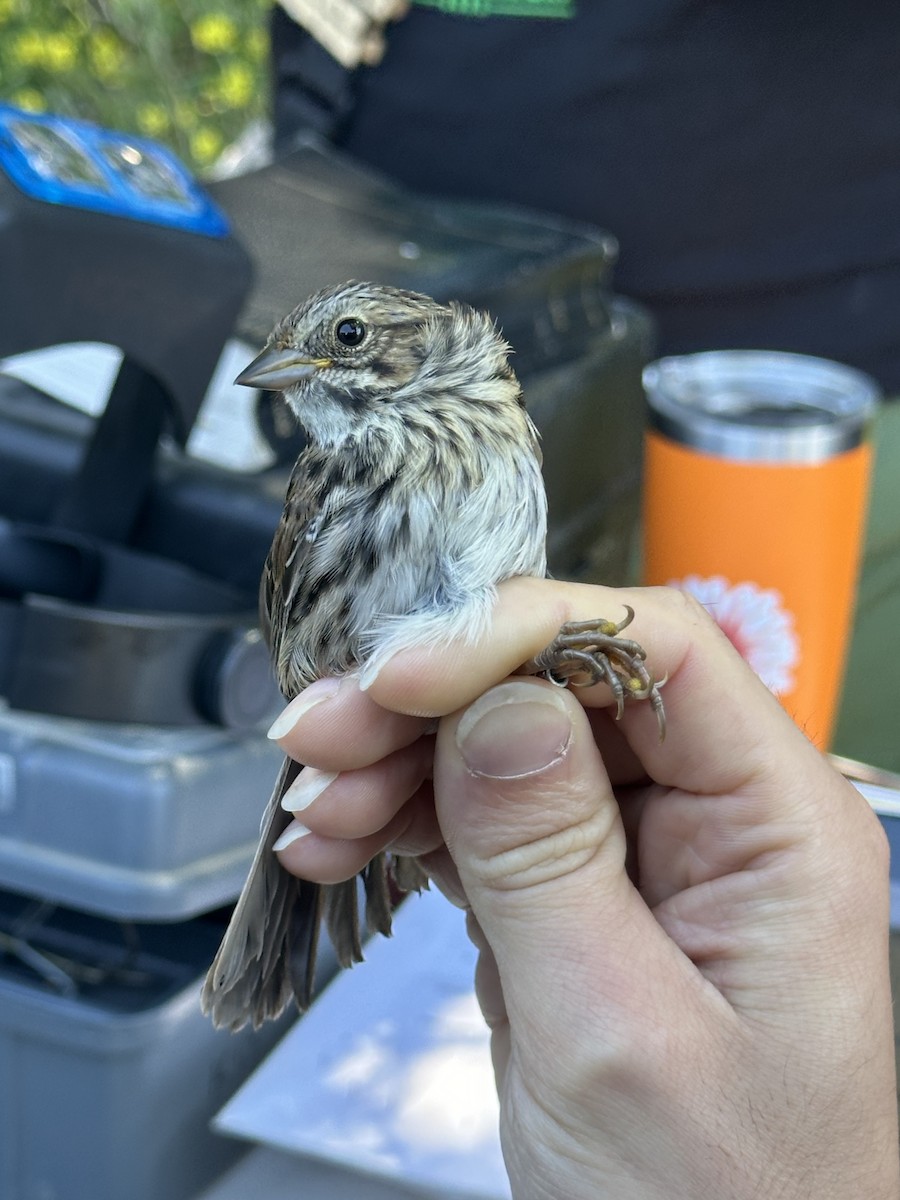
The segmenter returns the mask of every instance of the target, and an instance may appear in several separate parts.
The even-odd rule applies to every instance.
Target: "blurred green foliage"
[[[147,135],[170,145],[188,165],[202,173],[253,119],[264,115],[269,105],[267,16],[272,0],[0,0],[0,100],[34,111],[49,111],[90,120],[112,128]]]

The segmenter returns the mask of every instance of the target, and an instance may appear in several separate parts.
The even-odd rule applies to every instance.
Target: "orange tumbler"
[[[766,351],[719,351],[662,359],[647,366],[643,378],[649,406],[645,466],[644,581],[676,586],[695,594],[812,740],[824,750],[833,730],[855,602],[872,460],[870,429],[881,393],[873,380],[856,370],[823,359]]]

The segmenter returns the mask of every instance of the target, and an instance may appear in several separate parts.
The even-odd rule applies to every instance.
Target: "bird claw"
[[[667,679],[655,680],[645,665],[646,653],[641,645],[634,640],[618,636],[634,619],[634,610],[626,605],[626,616],[618,623],[603,619],[565,623],[551,643],[521,669],[524,673],[541,675],[559,686],[584,687],[603,682],[611,689],[616,705],[616,720],[622,719],[626,700],[648,700],[656,716],[662,742],[666,732],[666,720],[661,691]]]

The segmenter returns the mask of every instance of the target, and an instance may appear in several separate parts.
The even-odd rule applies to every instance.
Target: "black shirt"
[[[584,0],[570,20],[462,17],[414,7],[390,32],[383,64],[357,72],[357,104],[340,140],[352,154],[423,192],[511,201],[587,220],[611,230],[622,245],[616,287],[648,304],[659,320],[664,353],[731,345],[791,349],[843,359],[872,371],[890,388],[900,385],[900,11],[893,0]]]

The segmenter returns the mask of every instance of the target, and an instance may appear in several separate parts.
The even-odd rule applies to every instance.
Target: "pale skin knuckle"
[[[890,845],[885,831],[874,811],[864,802],[854,802],[844,833],[834,838],[831,845],[835,859],[833,887],[841,894],[845,910],[856,910],[863,922],[871,924],[872,915],[885,907],[888,896],[890,876]]]
[[[556,1011],[553,1026],[560,1031],[589,1031],[586,1037],[561,1037],[541,1048],[548,1060],[546,1070],[535,1072],[539,1079],[549,1075],[553,1080],[552,1096],[548,1096],[539,1088],[541,1103],[551,1106],[560,1125],[578,1139],[591,1135],[598,1120],[605,1125],[616,1122],[628,1108],[636,1114],[653,1103],[683,1103],[685,1071],[697,1063],[698,1041],[681,1030],[674,1036],[663,1010],[655,1022],[647,1021],[641,1012],[621,1011],[615,1016],[599,1001],[591,1020],[585,1021],[584,1000],[574,1000],[570,1020],[565,1012]],[[647,1005],[636,1004],[636,1011]]]
[[[608,844],[612,824],[611,813],[601,808],[581,821],[486,856],[472,856],[468,869],[481,886],[504,892],[528,890],[574,875],[593,861],[602,847]]]
[[[885,829],[875,813],[867,804],[861,812],[860,818],[861,823],[864,827],[863,834],[867,842],[867,850],[866,855],[876,877],[886,878],[890,875],[891,852],[890,843]]]
[[[647,589],[648,595],[665,610],[671,613],[673,621],[690,625],[711,632],[718,629],[714,619],[696,597],[680,588],[657,586]]]

